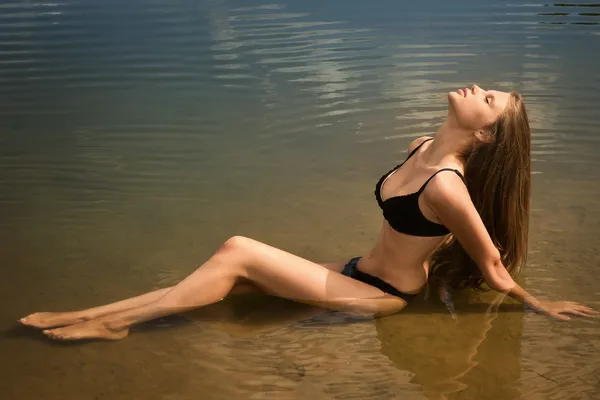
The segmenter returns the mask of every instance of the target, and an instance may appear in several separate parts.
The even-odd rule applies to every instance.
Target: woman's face
[[[474,84],[471,88],[460,89],[455,92],[448,93],[449,107],[449,118],[452,117],[454,123],[458,124],[458,127],[471,131],[476,131],[483,128],[496,121],[499,116],[503,113],[510,99],[510,94],[506,92],[491,90],[486,91]]]

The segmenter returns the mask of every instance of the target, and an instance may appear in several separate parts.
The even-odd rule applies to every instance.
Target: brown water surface
[[[254,1],[104,1],[41,3],[16,0],[0,4],[0,326],[0,399],[444,399],[600,399],[600,323],[576,318],[567,323],[528,313],[510,299],[491,309],[495,294],[456,293],[456,319],[440,301],[419,299],[402,313],[377,320],[321,310],[265,296],[243,295],[189,314],[145,324],[124,341],[65,345],[44,339],[38,332],[16,326],[17,318],[34,311],[67,310],[101,304],[176,283],[207,259],[231,235],[245,235],[318,262],[345,261],[370,249],[378,233],[382,218],[372,192],[379,176],[401,160],[411,139],[434,132],[446,114],[446,93],[474,82],[485,88],[519,91],[525,96],[533,130],[533,190],[529,261],[520,282],[539,298],[575,300],[600,309],[599,265],[600,221],[599,17],[592,2],[561,4],[509,4],[502,2],[301,2],[261,3]]]

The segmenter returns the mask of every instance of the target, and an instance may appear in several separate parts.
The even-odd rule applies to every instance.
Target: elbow
[[[499,258],[487,264],[488,265],[483,269],[487,272],[485,273],[484,278],[488,286],[493,290],[500,292],[507,292],[511,290],[515,285],[514,281]]]

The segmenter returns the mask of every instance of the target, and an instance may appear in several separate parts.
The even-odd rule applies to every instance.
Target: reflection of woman
[[[376,186],[376,198],[385,218],[380,235],[372,250],[365,257],[352,259],[347,263],[317,264],[249,238],[235,236],[225,242],[208,261],[177,285],[97,308],[67,313],[36,313],[22,319],[23,324],[43,328],[64,326],[43,332],[56,339],[102,338],[117,339],[127,335],[131,325],[170,314],[182,312],[216,302],[231,293],[258,290],[278,296],[324,307],[385,315],[399,311],[423,288],[430,274],[436,279],[456,287],[473,287],[485,284],[554,317],[567,318],[562,311],[589,317],[593,311],[573,302],[540,302],[532,297],[513,281],[510,275],[517,272],[526,257],[530,187],[530,130],[524,104],[519,94],[482,89],[474,84],[471,89],[462,89],[448,94],[449,110],[447,118],[433,138],[418,138],[411,143],[406,161],[382,177]]]
[[[456,306],[460,317],[453,321],[443,314],[436,318],[422,319],[420,305],[415,304],[418,313],[408,313],[397,318],[382,318],[377,321],[378,338],[381,343],[381,352],[391,360],[397,368],[412,372],[411,383],[420,385],[429,399],[445,399],[453,394],[461,398],[492,398],[505,399],[520,398],[520,392],[512,386],[520,376],[520,343],[522,327],[522,314],[514,312],[498,313],[498,304],[502,302],[505,294],[499,294],[487,304],[487,298],[480,302],[461,302]]]

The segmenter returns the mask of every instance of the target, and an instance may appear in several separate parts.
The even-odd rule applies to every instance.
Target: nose
[[[480,87],[475,84],[473,84],[471,90],[473,94],[475,94],[479,91]]]

